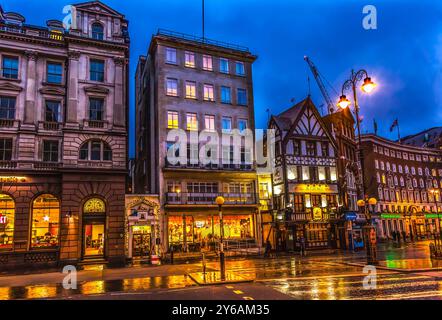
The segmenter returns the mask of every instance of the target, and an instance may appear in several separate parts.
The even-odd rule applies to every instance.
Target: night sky
[[[318,108],[325,103],[303,57],[308,54],[338,93],[343,83],[349,76],[351,69],[365,68],[379,85],[371,96],[359,95],[363,118],[363,132],[373,132],[373,118],[378,122],[379,134],[387,138],[396,139],[398,133],[388,131],[394,119],[399,118],[400,129],[403,136],[442,124],[442,2],[431,0],[391,0],[387,1],[349,0],[345,1],[315,0],[304,1],[296,0],[206,0],[206,37],[212,39],[248,46],[258,57],[253,70],[256,123],[256,128],[265,128],[267,120],[266,108],[276,114],[291,106],[291,100],[300,101],[309,93],[307,78],[310,77],[312,98]],[[131,155],[134,155],[134,74],[139,55],[146,53],[151,36],[160,28],[201,36],[201,0],[150,0],[137,1],[105,0],[106,4],[126,15],[130,23],[131,43]],[[1,0],[4,11],[16,11],[25,16],[29,24],[44,25],[47,19],[63,19],[62,7],[72,3],[66,0]],[[378,30],[366,30],[362,28],[362,7],[368,4],[376,5],[378,15]],[[333,99],[338,99],[334,90],[327,87]]]

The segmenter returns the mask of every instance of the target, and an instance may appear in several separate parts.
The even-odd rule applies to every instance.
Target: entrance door
[[[83,255],[85,258],[98,257],[104,257],[105,224],[101,223],[85,223],[83,231]]]
[[[132,229],[133,234],[132,241],[132,257],[145,257],[151,254],[151,226],[133,226]]]

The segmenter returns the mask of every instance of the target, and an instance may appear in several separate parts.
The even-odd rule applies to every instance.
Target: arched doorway
[[[5,250],[12,250],[13,248],[14,233],[15,211],[15,203],[12,197],[8,195],[4,194],[0,194],[0,251]]]
[[[105,257],[106,233],[106,205],[104,201],[98,198],[92,198],[87,200],[83,206],[83,234],[82,255],[83,259],[99,259]]]

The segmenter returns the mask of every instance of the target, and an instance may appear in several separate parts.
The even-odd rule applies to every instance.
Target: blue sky
[[[267,107],[274,115],[289,107],[292,99],[299,101],[308,95],[308,75],[311,79],[311,92],[313,101],[319,108],[324,101],[303,57],[309,55],[321,72],[338,92],[352,69],[365,68],[379,84],[376,92],[369,96],[360,95],[361,112],[364,117],[363,131],[372,131],[374,117],[378,123],[380,135],[394,140],[398,134],[388,132],[394,119],[399,118],[402,135],[412,134],[430,127],[442,125],[442,2],[430,0],[392,0],[388,1],[358,0],[305,0],[206,0],[206,37],[247,46],[259,57],[253,70],[256,124],[257,128],[265,128],[267,120]],[[133,104],[134,72],[139,55],[146,53],[151,36],[160,28],[168,29],[196,35],[201,35],[201,0],[133,0],[129,1],[105,0],[106,4],[125,14],[130,23],[131,42],[131,118],[132,132],[134,120]],[[47,19],[63,19],[62,9],[64,5],[76,3],[63,0],[2,0],[5,11],[15,11],[24,15],[30,24],[44,25]],[[378,17],[378,30],[366,30],[362,28],[362,8],[368,4],[376,5]],[[333,100],[338,98],[329,87]],[[131,140],[131,156],[133,153],[133,134]]]

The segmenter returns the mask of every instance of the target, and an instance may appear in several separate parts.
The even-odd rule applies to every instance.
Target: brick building
[[[68,263],[73,264],[90,260],[124,263],[125,194],[127,167],[128,58],[129,52],[128,23],[123,15],[98,1],[92,1],[72,6],[73,19],[69,31],[65,30],[61,21],[49,20],[45,27],[27,25],[20,14],[0,11],[0,165],[0,268],[46,264]]]

